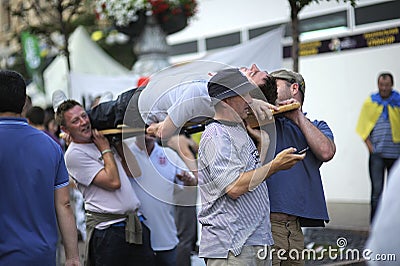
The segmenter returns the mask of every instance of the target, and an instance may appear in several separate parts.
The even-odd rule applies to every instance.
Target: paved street
[[[328,203],[328,210],[330,215],[331,221],[325,228],[306,228],[304,231],[306,248],[311,248],[318,251],[318,250],[331,248],[338,248],[338,241],[343,240],[346,244],[343,250],[352,250],[356,249],[360,251],[360,255],[364,247],[365,243],[368,237],[369,223],[369,204],[363,203]],[[333,266],[346,265],[365,265],[364,261],[349,261],[344,258],[331,259],[326,256],[322,259],[319,258],[321,253],[317,253],[317,260],[310,260],[306,261],[305,265],[329,265]],[[192,256],[192,266],[205,266],[204,261],[196,256]],[[80,251],[80,255],[83,256],[84,247],[83,242],[79,242]],[[60,264],[58,265],[64,265],[64,255],[61,251]]]

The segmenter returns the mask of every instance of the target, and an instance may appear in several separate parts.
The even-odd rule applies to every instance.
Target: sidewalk
[[[327,224],[327,228],[334,228],[345,229],[354,230],[352,229],[361,230],[369,230],[370,203],[341,203],[327,202],[329,216],[331,221]]]
[[[306,248],[311,243],[315,243],[313,248],[328,247],[337,248],[338,239],[345,240],[347,244],[342,251],[358,249],[362,253],[368,236],[370,207],[368,203],[339,203],[327,202],[330,221],[325,228],[306,228],[304,231]],[[366,265],[361,256],[359,260],[340,260],[338,255],[338,259],[334,260],[327,258],[319,260],[310,260],[305,262],[305,265],[327,265],[331,266],[352,265]],[[204,261],[194,256],[192,258],[192,266],[205,266]],[[345,251],[343,256],[345,258]]]
[[[331,221],[327,224],[325,228],[306,228],[304,231],[306,248],[322,251],[323,248],[326,252],[329,248],[337,250],[336,255],[329,258],[328,254],[317,253],[317,260],[312,260],[306,261],[305,265],[328,265],[332,266],[347,265],[367,265],[362,257],[362,253],[369,234],[369,220],[370,206],[366,203],[328,203],[328,209]]]
[[[369,223],[369,214],[370,208],[368,203],[328,203],[328,209],[331,221],[327,225],[325,228],[305,228],[304,232],[305,238],[305,244],[306,248],[314,249],[329,248],[337,248],[338,239],[345,239],[346,243],[343,250],[351,250],[356,249],[362,252],[366,241],[368,237]],[[322,259],[306,261],[305,265],[327,265],[331,266],[348,265],[366,265],[364,261],[360,260],[349,260],[339,259],[333,260],[326,257]],[[205,266],[204,260],[194,255],[192,257],[192,266]],[[80,254],[82,259],[84,250],[84,246],[83,242],[79,242]],[[64,255],[62,249],[60,261],[63,262],[59,265],[64,265]]]

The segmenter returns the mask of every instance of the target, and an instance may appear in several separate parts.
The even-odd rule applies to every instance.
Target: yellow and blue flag
[[[389,119],[391,126],[393,142],[398,144],[400,141],[400,94],[393,90],[390,97],[386,99],[382,99],[379,93],[372,94],[364,103],[361,110],[356,129],[356,131],[364,141],[369,136],[377,121],[380,116],[383,115],[385,119]]]

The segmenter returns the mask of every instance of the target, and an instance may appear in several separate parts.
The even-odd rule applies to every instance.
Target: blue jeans
[[[371,153],[369,159],[369,170],[371,182],[371,211],[370,220],[372,221],[379,203],[380,197],[382,193],[384,185],[385,169],[388,175],[392,166],[397,159],[383,158],[378,154]]]
[[[175,248],[171,250],[159,251],[155,251],[155,261],[156,266],[176,266],[177,262],[177,253],[176,246]]]
[[[141,245],[127,243],[125,239],[125,226],[110,226],[109,228],[102,230],[95,229],[90,244],[90,254],[94,266],[112,266],[116,265],[120,266],[140,265],[153,266],[155,265],[153,252],[150,245],[150,231],[142,222],[143,236],[143,244]]]

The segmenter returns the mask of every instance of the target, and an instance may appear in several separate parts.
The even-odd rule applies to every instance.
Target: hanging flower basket
[[[146,24],[147,17],[146,14],[146,10],[141,10],[136,13],[137,19],[136,21],[132,21],[128,23],[130,24],[124,25],[117,25],[115,22],[115,27],[118,31],[123,33],[127,35],[132,39],[136,38],[140,35],[144,28]]]
[[[181,12],[177,14],[172,14],[169,12],[164,12],[166,13],[161,13],[157,15],[157,19],[162,29],[167,35],[175,33],[185,28],[188,24],[188,20],[186,16],[183,12]]]
[[[141,32],[146,22],[146,15],[154,15],[161,27],[167,34],[171,34],[180,31],[188,25],[188,19],[194,16],[197,11],[197,4],[196,0],[96,0],[96,14],[99,19],[108,19],[114,22],[118,30],[132,37],[137,37]]]

